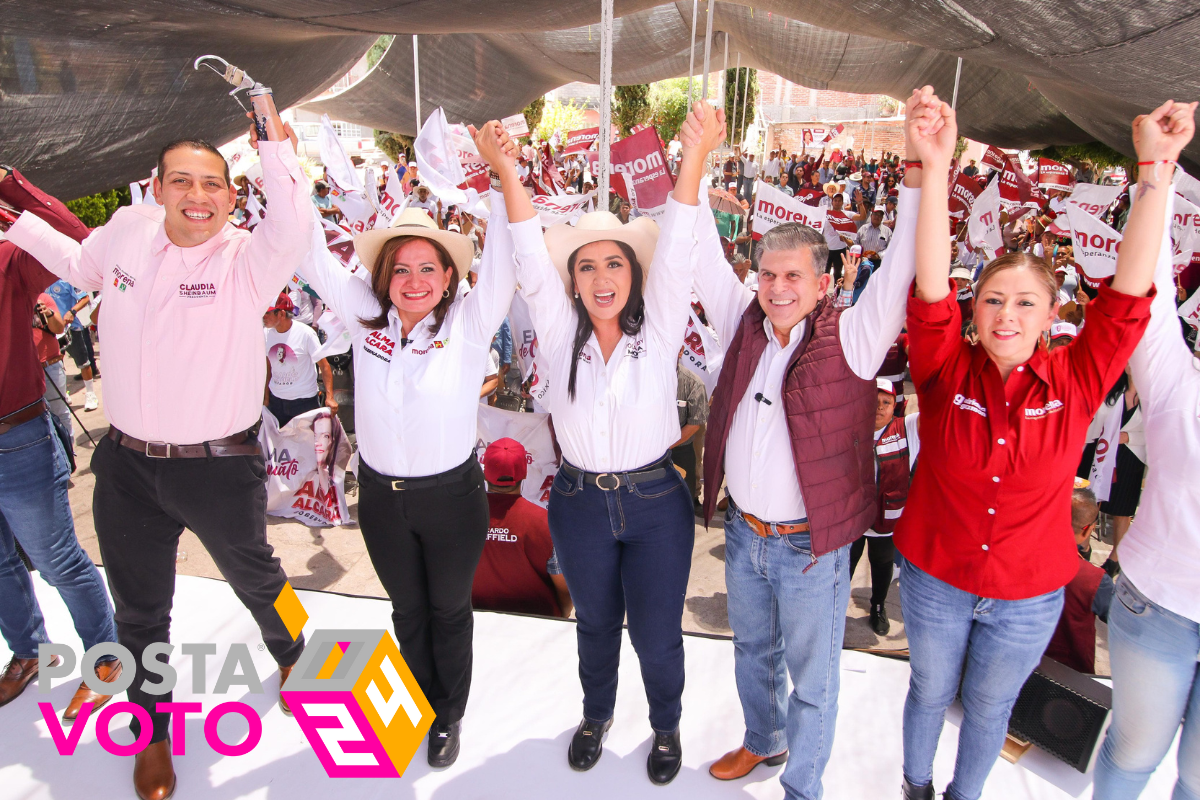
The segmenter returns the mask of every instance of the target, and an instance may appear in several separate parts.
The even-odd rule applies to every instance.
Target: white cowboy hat
[[[857,182],[861,182],[863,178],[862,171],[853,173],[849,176],[849,180]]]
[[[407,208],[393,219],[388,228],[367,231],[354,237],[354,249],[359,259],[368,271],[373,271],[377,259],[384,245],[388,240],[403,236],[414,236],[428,239],[442,245],[452,257],[456,281],[461,280],[469,270],[474,256],[474,246],[468,238],[460,233],[438,229],[432,217],[421,208]]]
[[[643,272],[643,285],[651,264],[659,233],[658,225],[647,217],[640,217],[622,225],[617,216],[605,210],[583,214],[574,226],[564,223],[553,225],[545,231],[544,238],[548,253],[561,278],[568,293],[572,291],[571,278],[568,269],[569,256],[584,245],[599,241],[618,241],[626,243],[634,250]]]

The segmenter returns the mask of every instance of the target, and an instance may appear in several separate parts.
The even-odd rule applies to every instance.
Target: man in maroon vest
[[[781,778],[787,797],[815,800],[821,796],[821,777],[830,754],[837,711],[840,654],[849,595],[849,546],[873,523],[876,513],[874,430],[877,372],[904,322],[906,297],[915,273],[914,244],[921,169],[910,164],[901,194],[899,217],[881,268],[852,308],[842,309],[828,293],[827,246],[821,232],[796,223],[783,223],[761,234],[758,294],[740,284],[723,258],[711,214],[698,218],[695,290],[727,353],[713,398],[705,445],[705,518],[710,520],[724,476],[729,500],[725,521],[728,610],[735,644],[735,675],[747,727],[742,746],[717,761],[709,771],[720,780],[742,777],[759,763],[780,764],[792,754]],[[786,666],[795,688],[788,696]]]
[[[918,425],[919,413],[895,417],[896,399],[895,383],[885,378],[877,378],[877,405],[874,425],[877,495],[875,520],[865,534],[851,545],[849,571],[852,579],[863,552],[867,551],[870,567],[872,590],[871,594],[869,625],[878,636],[886,636],[891,629],[885,605],[893,574],[895,553],[892,534],[903,510],[919,449]]]
[[[1083,553],[1090,552],[1089,541],[1099,516],[1099,507],[1094,493],[1088,488],[1076,488],[1072,495],[1072,524],[1080,557],[1078,572],[1066,588],[1063,608],[1057,628],[1046,650],[1045,655],[1081,673],[1095,674],[1096,616],[1107,622],[1109,608],[1115,591],[1114,583],[1105,571],[1088,560]]]

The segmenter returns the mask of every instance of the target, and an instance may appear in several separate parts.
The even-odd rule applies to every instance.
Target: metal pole
[[[72,416],[79,424],[81,428],[85,433],[94,447],[96,446],[96,442],[86,427],[73,408],[71,408],[68,401],[50,375],[47,367],[43,366],[43,370],[46,376],[46,382],[53,387],[60,400],[63,402]]]
[[[712,0],[707,0],[707,11],[706,34],[704,53],[702,91],[702,95],[706,100],[708,97],[708,90],[712,36],[714,6]]]
[[[597,208],[601,210],[609,210],[609,177],[611,136],[612,52],[613,20],[613,0],[602,0],[602,11],[600,35],[601,52],[599,146],[599,173],[597,184]]]
[[[956,104],[963,61],[961,57],[958,57],[957,62],[956,72],[951,107],[956,110]]]
[[[687,106],[689,113],[693,103],[693,86],[695,54],[695,42],[698,17],[698,4],[699,0],[693,0],[693,10],[691,30],[691,37],[689,51],[689,76],[687,100]]]
[[[420,82],[419,67],[418,36],[414,34],[412,38],[413,42],[414,70],[415,113],[416,119],[416,132],[419,137],[422,122],[421,115]]]

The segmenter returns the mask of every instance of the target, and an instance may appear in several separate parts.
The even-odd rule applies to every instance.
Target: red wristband
[[[919,168],[923,168],[923,165],[921,161],[907,160],[903,162],[906,170],[914,167]]]

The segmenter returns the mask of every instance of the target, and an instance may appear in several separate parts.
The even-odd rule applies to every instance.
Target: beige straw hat
[[[571,279],[568,269],[568,257],[582,246],[599,241],[621,241],[631,246],[642,268],[644,280],[649,271],[659,233],[658,224],[646,217],[640,217],[622,225],[618,217],[606,210],[583,214],[574,226],[565,223],[553,225],[545,231],[544,238],[548,253],[558,271],[567,291],[571,293]]]
[[[393,219],[388,228],[367,231],[354,237],[354,249],[360,261],[369,271],[374,269],[375,263],[384,245],[388,240],[403,236],[415,236],[431,240],[443,246],[451,256],[455,273],[455,281],[461,280],[470,270],[474,255],[474,246],[468,238],[460,233],[438,229],[434,221],[427,212],[419,208],[407,208]]]

